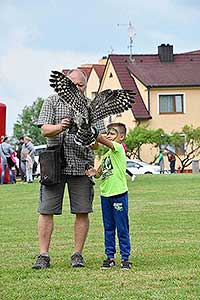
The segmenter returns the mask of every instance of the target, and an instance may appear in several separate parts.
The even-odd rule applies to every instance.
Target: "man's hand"
[[[65,119],[62,119],[60,124],[61,124],[62,128],[62,132],[63,131],[70,126],[71,122],[71,120],[67,118],[63,118]]]
[[[43,136],[46,137],[52,137],[57,135],[64,131],[64,130],[70,126],[71,120],[67,118],[64,119],[63,118],[59,124],[52,125],[54,124],[46,124],[42,125],[41,129],[42,133]]]

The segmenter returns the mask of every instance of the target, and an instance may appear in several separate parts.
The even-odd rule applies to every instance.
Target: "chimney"
[[[173,52],[173,45],[168,45],[170,44],[164,45],[166,44],[160,44],[162,45],[158,46],[158,53],[161,63],[165,62],[169,63],[167,62],[172,62],[174,61]]]

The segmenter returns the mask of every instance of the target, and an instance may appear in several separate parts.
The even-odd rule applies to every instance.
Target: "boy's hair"
[[[107,125],[107,129],[111,129],[111,128],[115,127],[119,128],[120,133],[124,134],[125,137],[126,135],[126,130],[127,132],[125,124],[118,122],[115,123],[111,123]]]

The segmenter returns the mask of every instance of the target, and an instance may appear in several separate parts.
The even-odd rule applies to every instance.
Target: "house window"
[[[159,95],[159,113],[162,114],[178,113],[182,113],[184,112],[183,103],[183,94],[175,94],[173,95]]]

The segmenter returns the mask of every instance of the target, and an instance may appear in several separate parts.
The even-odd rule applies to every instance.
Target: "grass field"
[[[1,286],[0,299],[5,300],[20,300],[43,299],[47,300],[70,299],[76,300],[83,299],[102,299],[117,300],[132,299],[171,300],[200,299],[200,180],[200,175],[183,174],[175,175],[142,175],[137,177],[135,182],[128,181],[129,189],[129,209],[132,252],[131,260],[133,264],[132,271],[121,271],[119,265],[119,254],[117,258],[117,267],[113,270],[100,270],[100,266],[104,258],[103,233],[100,210],[99,189],[97,183],[94,204],[94,212],[91,216],[91,225],[84,252],[86,267],[81,269],[70,269],[70,259],[73,249],[73,216],[69,212],[67,194],[65,199],[63,215],[55,217],[55,227],[51,247],[51,268],[46,270],[32,270],[31,267],[38,252],[37,229],[37,207],[39,186],[37,182],[33,184],[0,185],[0,200],[1,206],[0,221],[1,225],[0,246],[0,260]]]

